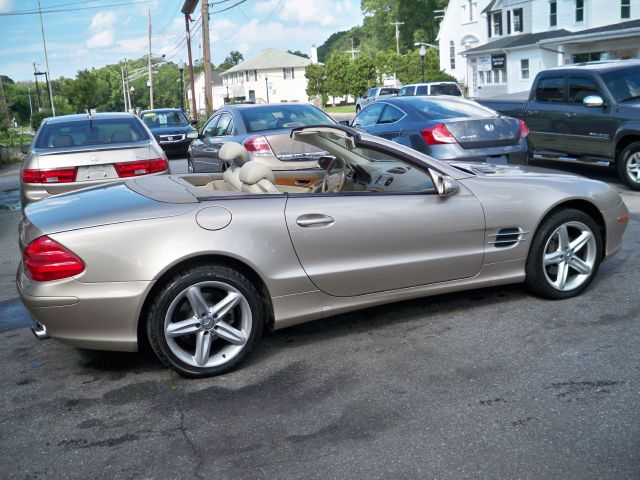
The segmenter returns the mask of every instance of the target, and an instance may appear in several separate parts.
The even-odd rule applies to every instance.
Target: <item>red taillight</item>
[[[146,160],[130,162],[116,163],[114,166],[119,177],[129,177],[162,172],[168,169],[168,161],[164,158],[160,158],[158,159]]]
[[[275,156],[265,136],[252,136],[245,140],[243,144],[245,148],[255,156]]]
[[[47,281],[60,279],[70,277],[78,274],[84,271],[85,266],[81,259],[72,252],[53,240],[47,236],[42,236],[31,242],[24,251],[23,256],[23,260],[26,271],[33,280],[40,281]]]
[[[44,170],[36,169],[22,169],[22,179],[23,183],[67,183],[74,182],[76,179],[77,167],[71,167],[65,168]]]
[[[450,132],[444,124],[439,124],[432,127],[425,129],[420,132],[426,143],[430,145],[443,144],[451,144],[458,143],[454,136]]]
[[[520,119],[517,119],[519,125],[521,138],[526,138],[529,134],[530,132],[528,127],[524,121]]]

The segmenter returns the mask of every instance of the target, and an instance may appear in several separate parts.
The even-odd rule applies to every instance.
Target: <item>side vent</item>
[[[493,244],[497,248],[504,248],[516,245],[523,240],[524,234],[529,233],[524,231],[519,227],[511,227],[509,228],[503,228],[499,230],[496,234],[490,234],[489,244]]]

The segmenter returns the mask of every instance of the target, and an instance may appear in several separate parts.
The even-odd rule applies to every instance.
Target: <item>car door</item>
[[[484,253],[485,224],[483,211],[479,200],[461,185],[457,193],[445,198],[439,196],[432,187],[431,178],[427,172],[400,160],[381,163],[368,191],[310,195],[291,195],[287,201],[285,215],[292,242],[300,263],[313,283],[323,292],[337,297],[354,296],[455,280],[476,276],[482,268]],[[384,190],[394,182],[401,187],[393,191]],[[406,182],[405,175],[411,178]]]
[[[207,165],[207,169],[202,171],[213,172],[220,171],[222,166],[218,155],[219,151],[223,144],[227,142],[233,131],[233,119],[231,113],[227,112],[221,113],[217,122],[210,135],[206,136],[204,140],[204,156],[206,157]]]
[[[216,125],[221,115],[214,115],[207,121],[197,139],[192,142],[190,148],[190,156],[192,163],[195,172],[209,172],[210,164],[208,153],[205,149],[207,148],[207,139],[212,136]]]
[[[391,140],[395,140],[401,135],[402,129],[402,124],[401,120],[407,115],[401,109],[393,105],[387,104],[383,104],[385,105],[375,125],[367,128],[367,131],[377,136]]]
[[[366,108],[361,111],[354,119],[351,124],[352,127],[366,131],[372,133],[371,131],[376,125],[378,120],[384,109],[385,105],[384,103],[375,103],[370,105]]]
[[[535,153],[545,156],[561,156],[567,154],[566,150],[567,136],[569,132],[568,118],[563,114],[566,107],[566,85],[564,73],[540,78],[536,86],[532,100],[526,104],[525,119],[530,131],[529,141],[533,147]]]
[[[568,94],[568,103],[564,113],[568,120],[567,152],[575,157],[586,156],[601,158],[613,158],[613,138],[620,122],[611,115],[612,100],[605,95],[603,89],[593,76],[584,74],[571,74],[567,76]],[[602,98],[605,104],[599,107],[589,107],[584,104],[584,98],[590,95],[596,95]]]

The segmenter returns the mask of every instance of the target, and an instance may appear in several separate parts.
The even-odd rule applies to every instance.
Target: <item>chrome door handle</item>
[[[301,227],[317,227],[326,225],[330,225],[334,223],[334,219],[330,216],[319,214],[307,214],[309,215],[304,215],[297,218],[296,223]]]

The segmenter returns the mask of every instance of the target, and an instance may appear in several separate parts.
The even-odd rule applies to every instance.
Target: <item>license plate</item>
[[[97,166],[93,167],[79,167],[76,179],[78,181],[84,181],[99,180],[109,178],[109,170],[105,167],[100,167]]]

